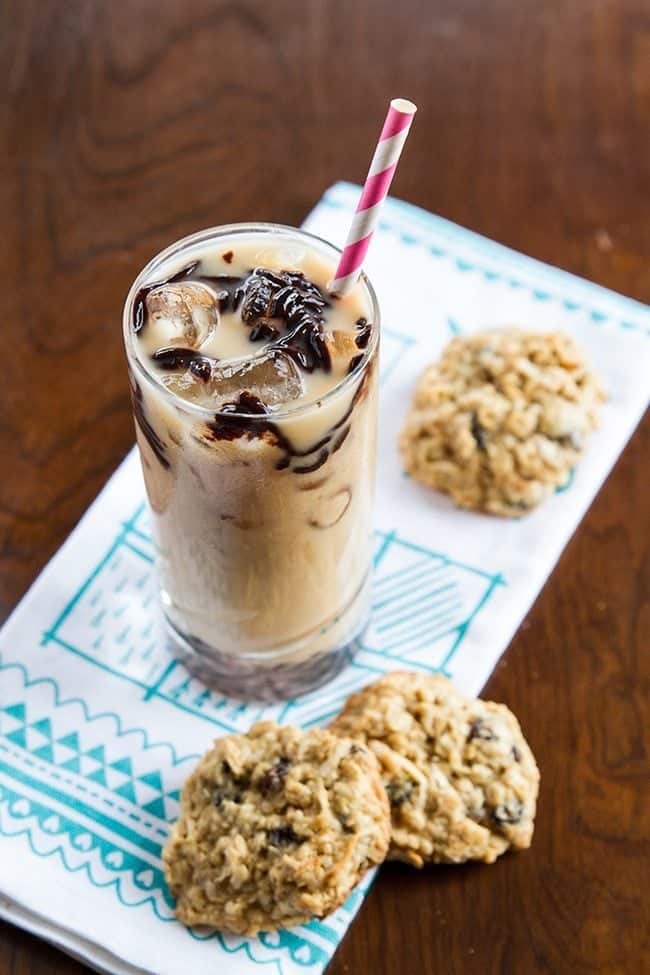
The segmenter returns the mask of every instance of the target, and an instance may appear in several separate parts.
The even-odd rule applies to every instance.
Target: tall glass
[[[379,311],[374,291],[364,275],[360,285],[372,330],[368,343],[353,371],[314,401],[286,405],[264,417],[229,411],[216,412],[183,399],[161,382],[139,352],[132,325],[134,305],[142,288],[192,260],[207,247],[232,248],[252,234],[268,241],[270,248],[300,245],[335,267],[340,252],[328,243],[306,232],[274,224],[237,224],[206,230],[181,240],[157,255],[139,274],[127,297],[123,318],[124,338],[132,389],[137,438],[151,510],[164,615],[175,652],[212,687],[248,699],[284,699],[317,686],[338,672],[356,649],[368,619],[374,496],[378,366]]]

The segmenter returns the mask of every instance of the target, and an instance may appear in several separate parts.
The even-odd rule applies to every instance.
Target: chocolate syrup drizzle
[[[189,368],[200,378],[210,379],[213,364],[217,363],[218,359],[204,355],[197,350],[181,347],[174,346],[158,349],[151,357],[155,364],[166,371],[184,371]],[[203,376],[201,369],[197,370],[196,366],[207,367],[207,375]]]
[[[141,287],[134,300],[132,322],[133,331],[137,335],[145,327],[147,319],[146,299],[152,291],[167,284],[193,280],[208,284],[214,289],[220,311],[237,311],[241,304],[241,316],[244,324],[250,326],[250,342],[273,340],[266,349],[271,353],[277,350],[292,358],[298,367],[307,372],[313,372],[316,367],[326,372],[331,371],[331,360],[324,333],[324,318],[329,302],[317,286],[300,272],[276,271],[259,267],[242,277],[227,275],[207,275],[200,272],[201,261],[196,261],[165,280]],[[177,368],[187,368],[179,358]],[[171,361],[163,368],[173,368]]]
[[[214,289],[220,311],[236,311],[241,307],[242,322],[250,327],[250,342],[272,340],[265,348],[265,353],[289,355],[300,369],[309,372],[319,369],[331,372],[331,357],[325,340],[324,317],[330,303],[318,287],[300,272],[272,270],[258,267],[241,277],[229,275],[208,275],[201,273],[201,261],[195,261],[166,279],[142,287],[137,293],[133,304],[132,327],[136,336],[147,324],[147,296],[154,290],[167,284],[196,281],[207,284]],[[278,470],[289,468],[294,458],[310,458],[310,462],[293,466],[292,471],[297,474],[310,474],[324,465],[330,455],[340,448],[350,431],[349,417],[365,386],[365,380],[360,384],[346,413],[322,439],[306,450],[297,450],[271,418],[269,409],[258,397],[245,390],[236,401],[224,405],[207,426],[211,436],[218,440],[271,436],[284,455],[275,463]],[[215,359],[190,348],[170,347],[157,350],[152,356],[153,362],[166,371],[190,370],[200,379],[209,380]],[[149,423],[144,412],[142,393],[137,383],[134,392],[134,409],[137,421],[158,460],[168,469],[164,445]],[[362,350],[368,346],[372,328],[364,317],[357,321],[356,346]],[[348,371],[353,372],[364,358],[362,353],[352,358]]]
[[[150,423],[145,413],[142,389],[135,380],[132,389],[132,399],[134,416],[136,423],[149,444],[153,453],[164,469],[170,469],[170,464],[166,454],[164,444]]]
[[[310,474],[324,465],[330,455],[340,448],[350,431],[349,419],[353,409],[363,390],[366,383],[362,381],[357,390],[348,409],[343,416],[320,441],[304,450],[297,450],[279,427],[270,417],[270,412],[264,403],[257,397],[246,391],[241,393],[237,401],[226,405],[222,409],[207,426],[215,440],[235,440],[241,437],[261,437],[266,433],[272,436],[273,441],[284,453],[275,464],[277,471],[289,468],[294,458],[314,458],[307,464],[301,464],[291,467],[292,472],[298,474]]]

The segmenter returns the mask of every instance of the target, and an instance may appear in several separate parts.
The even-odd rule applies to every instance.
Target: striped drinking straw
[[[327,286],[330,294],[342,296],[353,288],[359,276],[378,218],[382,203],[387,195],[417,107],[408,100],[399,98],[391,101],[390,105],[351,226],[334,278]]]

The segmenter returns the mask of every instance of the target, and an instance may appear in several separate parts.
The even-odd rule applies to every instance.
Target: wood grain
[[[340,178],[362,179],[388,96],[407,95],[420,105],[415,130],[395,183],[394,193],[528,253],[648,302],[650,298],[650,7],[646,0],[400,0],[272,0],[113,0],[7,0],[0,9],[3,150],[0,156],[3,375],[0,384],[0,613],[6,616],[68,533],[133,442],[119,323],[122,300],[135,273],[160,246],[201,226],[254,217],[298,224],[328,184]],[[647,718],[650,568],[648,551],[650,422],[634,436],[486,690],[517,710],[544,772],[537,833],[532,851],[486,866],[413,873],[399,866],[386,867],[329,970],[331,975],[469,973],[640,973],[650,954],[648,900],[650,761],[642,719]],[[10,975],[82,975],[84,967],[15,928],[1,925],[0,973]]]

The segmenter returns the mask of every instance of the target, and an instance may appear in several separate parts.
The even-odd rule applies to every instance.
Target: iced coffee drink
[[[364,275],[345,297],[331,297],[325,288],[336,266],[339,251],[315,237],[290,228],[265,224],[229,226],[202,232],[173,245],[150,262],[135,282],[125,305],[124,326],[138,442],[154,526],[164,613],[175,649],[210,684],[245,698],[287,697],[317,685],[335,673],[354,651],[367,621],[375,464],[378,310],[372,289]]]

